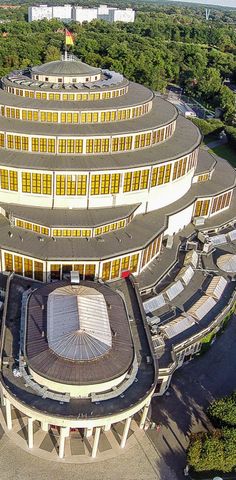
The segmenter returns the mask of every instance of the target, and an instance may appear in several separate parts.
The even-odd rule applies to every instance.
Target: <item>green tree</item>
[[[49,62],[57,60],[60,60],[61,56],[61,54],[60,50],[56,47],[52,45],[49,45],[46,50],[44,60],[45,62]]]

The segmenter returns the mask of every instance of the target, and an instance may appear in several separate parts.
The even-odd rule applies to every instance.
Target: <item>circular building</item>
[[[0,139],[1,159],[0,174],[1,238],[0,242],[2,271],[14,271],[20,275],[42,281],[63,280],[71,270],[78,271],[81,279],[101,279],[108,281],[121,278],[124,271],[129,271],[140,278],[150,262],[161,253],[163,238],[174,234],[199,217],[203,223],[221,211],[230,208],[235,178],[233,171],[223,179],[221,174],[222,167],[206,152],[199,152],[201,136],[197,127],[178,113],[174,105],[155,95],[147,88],[129,81],[115,72],[92,67],[81,62],[75,57],[70,57],[66,60],[56,61],[21,71],[15,71],[2,79],[0,94]],[[145,288],[147,282],[144,275],[141,282]]]
[[[200,149],[201,136],[197,127],[178,113],[176,107],[144,86],[129,81],[118,73],[88,66],[74,56],[21,71],[15,71],[1,79],[0,94],[0,240],[1,272],[13,272],[0,277],[5,296],[1,348],[1,392],[8,430],[12,429],[12,413],[14,409],[27,417],[27,445],[33,448],[35,425],[45,431],[53,427],[59,430],[59,457],[64,458],[65,441],[73,429],[82,429],[86,438],[94,434],[91,457],[96,457],[101,429],[106,432],[117,422],[125,421],[120,444],[124,448],[133,415],[141,411],[140,428],[144,427],[150,402],[157,383],[157,363],[139,292],[148,292],[156,284],[159,272],[167,272],[175,262],[177,249],[182,240],[176,234],[189,226],[189,235],[203,226],[206,231],[213,230],[235,218],[235,172],[229,164]]]

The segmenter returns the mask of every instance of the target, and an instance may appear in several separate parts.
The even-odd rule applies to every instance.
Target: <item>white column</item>
[[[110,430],[111,426],[111,423],[109,423],[105,425],[104,428],[103,428],[105,432]]]
[[[150,403],[149,403],[144,406],[140,422],[139,426],[141,428],[139,429],[143,429],[145,424],[149,408]]]
[[[95,433],[93,446],[92,451],[92,458],[95,458],[97,454],[98,445],[99,441],[101,428],[100,427],[96,427],[95,429]]]
[[[41,428],[44,432],[48,432],[49,428],[49,424],[47,422],[43,421],[41,423]]]
[[[33,420],[30,416],[28,419],[28,446],[29,448],[33,448]]]
[[[60,435],[59,452],[59,458],[64,458],[64,452],[65,442],[65,438],[68,436],[69,432],[69,427],[60,427]]]
[[[6,411],[6,421],[8,430],[11,430],[12,428],[12,423],[11,408],[11,404],[8,398],[5,399]]]
[[[128,434],[132,418],[133,417],[128,417],[125,422],[125,424],[122,437],[120,447],[123,448],[125,447]]]
[[[3,394],[3,392],[1,392],[1,405],[4,406],[5,406],[6,402],[5,403],[5,398]]]
[[[85,428],[84,430],[84,434],[86,438],[88,438],[92,436],[93,434],[93,428]]]

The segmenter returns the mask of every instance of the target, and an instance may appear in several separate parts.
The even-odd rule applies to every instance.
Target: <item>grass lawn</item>
[[[220,157],[221,157],[229,161],[233,167],[236,167],[236,150],[227,144],[210,149],[213,152]]]

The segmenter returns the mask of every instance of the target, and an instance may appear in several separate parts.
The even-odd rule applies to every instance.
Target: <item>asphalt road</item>
[[[193,360],[184,366],[174,374],[168,396],[159,397],[153,398],[152,416],[154,421],[161,425],[159,432],[149,430],[148,435],[163,461],[168,467],[172,473],[171,480],[181,480],[186,477],[183,476],[183,470],[186,463],[186,448],[188,444],[188,437],[190,432],[196,432],[205,429],[209,431],[212,427],[204,412],[209,403],[214,399],[221,396],[229,394],[236,389],[236,317],[234,316],[228,325],[225,331],[205,354]]]

